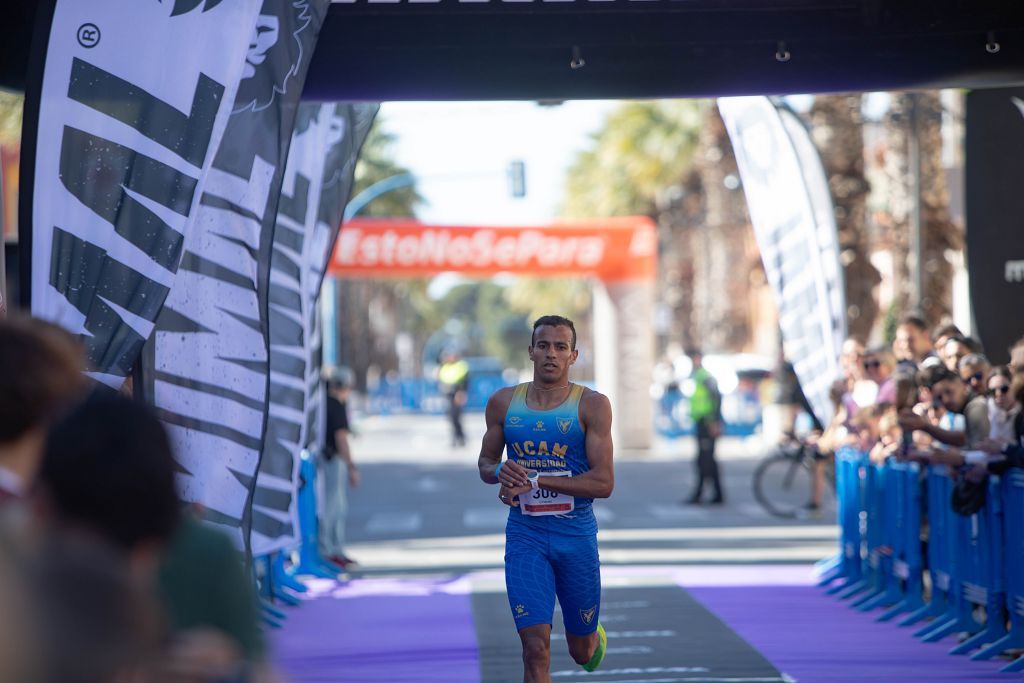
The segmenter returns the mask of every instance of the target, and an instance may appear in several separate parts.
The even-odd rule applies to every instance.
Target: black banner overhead
[[[1023,334],[1021,323],[1024,318],[1024,87],[971,91],[966,98],[966,251],[969,276],[970,296],[977,336],[981,339],[986,353],[993,363],[1006,363],[1009,357],[1008,347]]]

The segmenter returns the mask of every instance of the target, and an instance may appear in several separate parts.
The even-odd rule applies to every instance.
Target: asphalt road
[[[503,532],[507,509],[496,499],[496,487],[481,483],[475,466],[483,427],[481,414],[468,414],[465,422],[470,439],[467,447],[451,449],[443,416],[390,416],[356,419],[353,452],[362,473],[362,486],[351,491],[348,530],[349,555],[360,561],[360,575],[460,571],[502,567]],[[755,440],[721,439],[719,449],[727,502],[722,506],[684,504],[693,482],[693,440],[672,441],[658,440],[649,451],[616,454],[616,488],[611,498],[595,502],[602,562],[606,565],[630,565],[810,563],[835,552],[836,528],[832,509],[804,520],[782,520],[769,516],[753,499],[751,476],[766,447]]]

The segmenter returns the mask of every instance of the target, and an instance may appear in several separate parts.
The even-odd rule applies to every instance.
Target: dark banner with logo
[[[319,385],[315,312],[327,256],[351,189],[356,158],[377,109],[376,105],[307,104],[300,105],[282,186],[271,258],[269,318],[270,378],[267,426],[252,505],[251,547],[254,555],[266,554],[298,543],[296,496],[301,451],[309,438],[309,417],[317,403],[310,400],[310,385]]]
[[[966,249],[971,304],[977,336],[982,342],[987,356],[998,365],[1009,360],[1008,348],[1024,334],[1024,248],[1024,87],[970,91],[966,97]]]
[[[36,52],[28,86],[22,144],[20,252],[31,259],[31,268],[23,268],[21,297],[29,302],[34,315],[54,321],[83,337],[93,378],[118,388],[130,371],[173,284],[214,153],[225,128],[241,75],[259,4],[253,0],[220,3],[170,2],[52,0],[40,3],[34,45]]]
[[[184,242],[181,266],[158,322],[144,370],[153,401],[170,432],[181,466],[179,486],[183,499],[201,504],[207,520],[233,533],[240,547],[249,547],[250,509],[266,428],[270,369],[268,316],[275,295],[270,286],[271,258],[284,170],[306,72],[329,1],[263,0],[249,43],[242,80],[197,211],[195,225]]]

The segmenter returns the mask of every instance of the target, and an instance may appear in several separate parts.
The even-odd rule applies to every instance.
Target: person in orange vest
[[[686,502],[690,504],[701,504],[705,483],[709,483],[714,493],[711,504],[724,504],[724,497],[720,479],[718,464],[715,458],[715,444],[722,431],[721,403],[722,399],[716,380],[702,365],[702,354],[700,350],[692,349],[687,352],[692,362],[692,371],[690,377],[693,387],[690,403],[690,416],[695,425],[698,450],[696,461],[696,486]]]

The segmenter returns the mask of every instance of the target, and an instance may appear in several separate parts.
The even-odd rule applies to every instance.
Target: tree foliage
[[[631,215],[651,215],[659,193],[676,184],[690,165],[700,130],[702,113],[709,103],[695,100],[627,101],[610,113],[603,128],[593,136],[593,149],[582,152],[571,168],[567,182],[567,197],[561,213],[567,217],[587,217]]]
[[[0,90],[0,145],[19,145],[22,126],[24,98],[21,94]]]
[[[361,151],[356,167],[353,197],[369,187],[390,177],[409,173],[408,169],[395,162],[393,150],[396,136],[386,130],[386,123],[379,115],[375,120]],[[424,202],[413,183],[387,192],[375,198],[358,212],[359,217],[415,217],[415,209]]]

